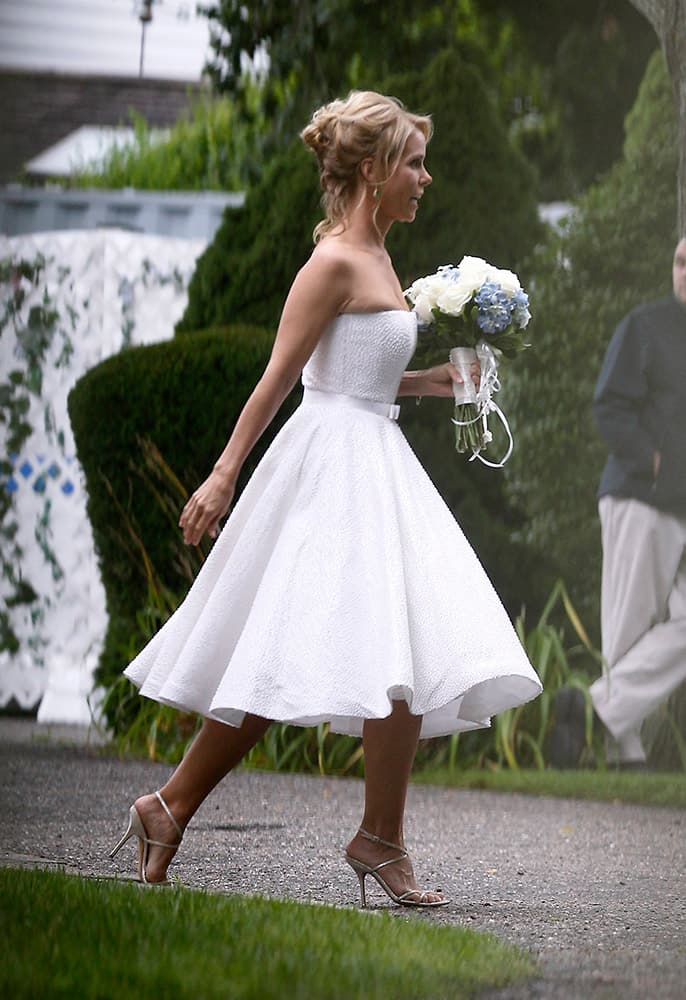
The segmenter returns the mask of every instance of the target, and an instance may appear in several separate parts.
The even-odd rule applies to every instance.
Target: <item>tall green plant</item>
[[[592,726],[592,709],[588,688],[602,662],[601,654],[593,645],[570,598],[564,582],[557,580],[535,625],[528,629],[524,610],[518,617],[515,627],[526,654],[541,679],[543,691],[537,699],[496,715],[489,729],[451,736],[437,752],[428,766],[446,766],[451,770],[473,767],[493,769],[544,768],[547,764],[547,742],[553,721],[552,710],[557,692],[564,687],[575,687],[583,692],[586,702],[587,730],[583,759],[589,763],[595,759]]]
[[[546,742],[552,721],[551,709],[557,692],[563,687],[575,686],[585,694],[587,709],[587,734],[586,759],[592,759],[592,710],[588,692],[589,678],[601,659],[587,635],[561,580],[556,583],[536,625],[527,631],[524,611],[516,621],[517,634],[544,687],[543,693],[532,702],[499,714],[489,729],[420,743],[416,760],[417,769],[448,765],[449,770],[471,766],[514,769],[546,766]],[[113,730],[118,750],[176,764],[199,728],[200,719],[140,697],[132,684],[120,675],[106,689],[103,708]],[[328,722],[310,728],[275,722],[243,761],[245,766],[277,771],[362,776],[364,772],[363,746],[357,737],[331,733]],[[137,629],[123,655],[130,660],[144,642],[151,638],[175,610],[180,600],[162,586],[142,543],[138,555],[148,582],[148,602],[137,616]],[[146,450],[147,468],[161,470],[167,478],[166,463],[155,449]],[[568,641],[565,623],[572,626],[573,642]],[[179,551],[185,549],[179,533],[176,540]],[[166,505],[167,499],[156,493],[157,502]]]
[[[254,112],[248,117],[239,115],[232,101],[227,97],[218,98],[206,96],[196,100],[188,111],[184,112],[169,130],[152,128],[140,114],[132,113],[134,135],[130,143],[112,148],[99,164],[84,163],[72,176],[69,186],[113,189],[129,187],[145,190],[241,190],[253,179],[258,168],[256,160],[257,141],[264,126],[257,87],[251,84],[246,95]]]
[[[415,110],[430,112],[436,129],[427,150],[427,164],[434,181],[427,191],[413,225],[395,225],[388,239],[389,251],[404,287],[417,277],[434,272],[439,264],[456,263],[466,254],[484,257],[497,266],[517,269],[541,234],[537,211],[535,174],[520,152],[513,146],[498,108],[479,70],[456,49],[443,49],[421,72],[396,74],[384,83],[385,88]]]

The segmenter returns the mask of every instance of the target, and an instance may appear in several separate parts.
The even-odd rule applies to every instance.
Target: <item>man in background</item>
[[[686,236],[677,243],[673,260],[673,295],[638,307],[623,318],[610,341],[597,384],[592,408],[597,426],[609,450],[598,493],[602,538],[601,632],[605,671],[589,690],[596,716],[606,729],[607,761],[627,768],[644,766],[646,758],[640,735],[642,721],[686,679]],[[555,700],[555,723],[550,742],[550,762],[559,767],[576,767],[585,742],[585,703],[580,691],[563,687]]]

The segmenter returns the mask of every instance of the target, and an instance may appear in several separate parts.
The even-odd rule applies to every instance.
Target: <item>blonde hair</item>
[[[382,172],[376,186],[381,186],[391,178],[396,169],[408,138],[415,129],[419,130],[428,142],[432,133],[432,123],[430,117],[410,113],[399,100],[371,91],[352,91],[347,98],[335,100],[317,110],[301,134],[302,141],[315,153],[318,162],[322,191],[322,204],[326,217],[315,227],[313,238],[315,243],[343,222],[359,180],[359,165],[364,158],[373,157]]]

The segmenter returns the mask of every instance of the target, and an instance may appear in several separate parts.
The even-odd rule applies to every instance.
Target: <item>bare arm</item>
[[[183,509],[179,522],[185,544],[197,544],[206,530],[213,538],[218,532],[219,522],[229,509],[242,465],[294,385],[324,330],[348,301],[349,293],[349,269],[343,260],[315,253],[297,275],[286,300],[271,356],[264,372],[244,407],[227,444],[209,476],[193,494]]]

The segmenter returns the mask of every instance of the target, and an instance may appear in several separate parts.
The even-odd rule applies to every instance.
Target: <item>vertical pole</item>
[[[146,21],[141,20],[141,39],[140,50],[139,73],[139,77],[142,78],[143,77],[144,55],[145,35],[146,27]]]

